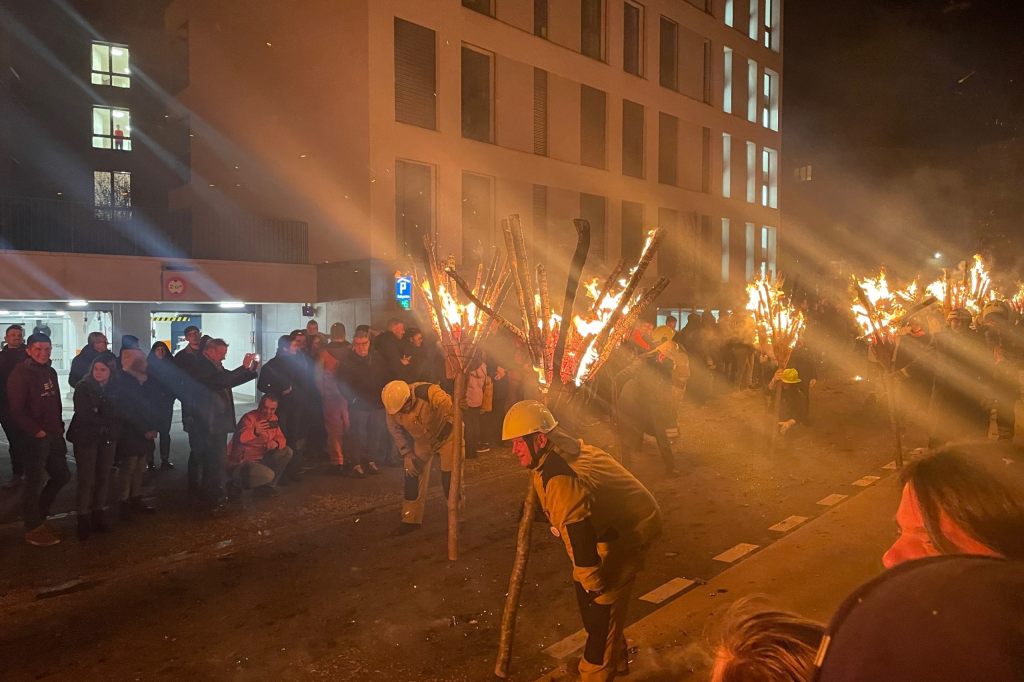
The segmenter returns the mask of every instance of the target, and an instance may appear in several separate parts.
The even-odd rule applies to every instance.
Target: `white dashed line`
[[[880,480],[879,476],[868,475],[861,478],[856,481],[852,482],[851,485],[861,487],[867,487],[871,485]]]
[[[677,577],[670,580],[664,584],[657,588],[640,597],[640,600],[655,604],[659,604],[663,602],[695,584],[695,581],[690,579]]]
[[[778,523],[770,527],[769,530],[782,533],[787,532],[807,521],[808,517],[795,515],[789,517]]]
[[[545,654],[555,659],[560,660],[567,658],[582,648],[585,644],[587,638],[587,634],[585,630],[580,630],[556,643],[544,650]]]
[[[760,547],[756,544],[740,543],[731,548],[714,557],[714,560],[728,563],[732,563]]]
[[[823,506],[832,506],[846,499],[847,495],[842,494],[834,493],[818,501],[816,504]]]

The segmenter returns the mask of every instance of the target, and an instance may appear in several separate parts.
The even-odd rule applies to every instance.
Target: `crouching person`
[[[293,457],[293,451],[288,446],[277,416],[278,399],[270,394],[263,396],[256,410],[248,412],[241,418],[229,447],[227,466],[229,483],[229,497],[237,498],[244,489],[252,489],[257,495],[276,496],[278,479]]]

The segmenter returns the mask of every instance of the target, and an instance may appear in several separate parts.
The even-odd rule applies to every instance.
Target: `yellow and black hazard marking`
[[[192,316],[186,315],[179,315],[175,316],[153,316],[152,321],[155,322],[187,322],[192,321]]]

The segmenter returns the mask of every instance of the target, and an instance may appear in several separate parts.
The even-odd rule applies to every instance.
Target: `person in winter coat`
[[[190,452],[187,465],[189,495],[194,499],[201,499],[201,470],[200,453],[203,444],[197,440],[200,430],[191,428],[193,406],[201,388],[195,378],[199,359],[202,354],[200,348],[203,336],[198,326],[190,325],[183,330],[187,345],[176,353],[173,358],[175,367],[179,370],[177,387],[175,391],[181,404],[181,417],[183,428],[188,436]]]
[[[516,404],[508,411],[503,424],[503,438],[513,441],[513,451],[521,465],[532,470],[533,485],[554,535],[562,540],[571,563],[578,604],[587,638],[579,668],[581,680],[588,682],[613,680],[626,664],[624,631],[631,592],[648,550],[661,533],[662,521],[659,507],[651,493],[635,478],[606,452],[573,437],[560,428],[552,413],[540,401],[528,400]]]
[[[108,498],[109,484],[122,425],[115,403],[116,367],[98,356],[93,362],[88,375],[76,386],[73,398],[74,414],[67,432],[67,440],[72,443],[77,470],[77,532],[80,540],[86,540],[93,531],[107,532],[111,530],[103,511]]]
[[[293,452],[293,457],[281,481],[282,484],[300,480],[307,440],[310,432],[311,409],[315,404],[311,367],[308,356],[300,351],[305,341],[304,334],[280,336],[276,356],[266,363],[259,375],[258,388],[261,392],[273,395],[279,400],[278,414],[282,428]]]
[[[7,439],[12,469],[12,479],[4,487],[13,487],[21,483],[24,473],[24,450],[27,444],[12,420],[6,391],[7,379],[16,366],[24,362],[27,357],[24,342],[24,328],[16,324],[6,328],[3,347],[0,351],[0,424]]]
[[[13,370],[7,382],[7,391],[12,420],[28,443],[25,453],[25,479],[23,491],[23,516],[26,542],[35,546],[51,546],[62,540],[46,523],[46,518],[59,491],[70,479],[71,475],[66,462],[67,447],[63,435],[62,406],[57,374],[50,364],[52,346],[49,337],[43,334],[32,334],[27,341],[27,359]]]
[[[156,385],[148,376],[146,356],[141,349],[128,347],[122,349],[120,360],[122,372],[118,379],[115,394],[117,408],[123,419],[121,432],[117,447],[118,465],[118,495],[121,520],[129,520],[134,512],[153,513],[154,509],[142,500],[142,482],[147,458],[152,456],[159,427],[158,423]]]
[[[676,429],[675,403],[673,399],[672,370],[671,361],[655,353],[636,360],[616,376],[617,393],[615,415],[623,465],[631,466],[634,454],[642,450],[644,433],[654,435],[668,478],[677,476],[672,445],[668,435],[669,430]]]
[[[368,332],[357,332],[352,343],[352,351],[339,367],[340,388],[348,403],[349,427],[345,435],[345,450],[348,455],[346,463],[347,475],[357,478],[380,472],[375,459],[384,454],[390,445],[386,440],[385,414],[380,392],[386,383],[386,375],[378,356],[370,352],[370,340]]]
[[[174,363],[169,349],[163,341],[154,343],[147,358],[147,371],[152,387],[152,393],[159,437],[160,470],[174,470],[174,465],[170,458],[171,446],[170,430],[173,417],[173,408],[176,395],[176,387],[180,384],[179,375],[180,371]],[[151,456],[147,464],[150,469],[155,467]]]
[[[465,450],[467,458],[476,458],[479,452],[489,451],[489,446],[485,449],[482,428],[483,413],[488,412],[491,405],[487,405],[485,410],[485,390],[493,390],[493,385],[487,371],[487,365],[478,358],[467,374],[465,398],[465,407],[463,412],[465,440]]]
[[[72,389],[77,386],[80,381],[87,376],[94,360],[99,356],[103,356],[105,361],[112,361],[116,359],[114,355],[109,349],[109,343],[107,337],[101,332],[96,331],[89,334],[87,338],[87,343],[73,360],[69,371],[68,380],[69,385]]]
[[[229,447],[227,465],[230,482],[229,487],[235,497],[244,489],[252,489],[259,495],[276,496],[276,483],[292,457],[292,452],[281,429],[276,413],[278,401],[274,396],[267,394],[262,397],[257,408],[245,414],[239,422]]]
[[[213,338],[206,344],[198,361],[194,378],[198,386],[194,402],[194,416],[190,424],[190,435],[200,447],[199,470],[203,505],[212,511],[220,507],[223,495],[223,482],[226,460],[227,436],[235,431],[236,421],[232,388],[257,378],[259,364],[251,353],[245,355],[241,366],[233,370],[227,370],[222,366],[229,346],[223,339]]]

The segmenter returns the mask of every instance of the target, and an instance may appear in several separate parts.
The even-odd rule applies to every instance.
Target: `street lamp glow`
[[[77,299],[75,300],[70,300],[67,304],[71,307],[84,307],[88,305],[88,301],[84,300]]]
[[[942,255],[942,253],[938,251],[937,251],[933,253],[933,257],[936,261],[937,260],[941,259]]]
[[[245,303],[237,301],[224,301],[219,304],[219,307],[223,309],[240,309],[245,307]]]

